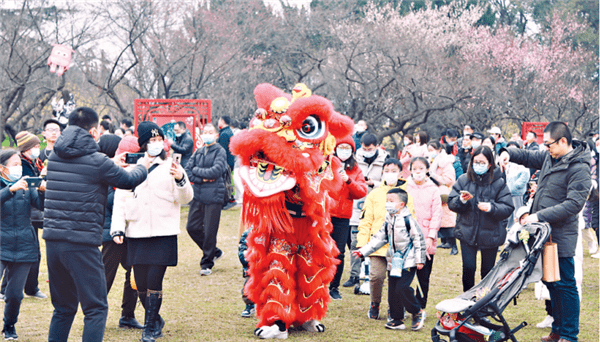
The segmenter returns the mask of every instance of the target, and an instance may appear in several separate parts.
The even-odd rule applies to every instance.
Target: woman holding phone
[[[18,317],[26,281],[30,270],[40,259],[39,243],[30,219],[32,206],[43,211],[43,192],[45,188],[45,183],[40,184],[39,188],[29,187],[26,178],[22,178],[23,169],[18,151],[13,149],[0,150],[0,212],[2,212],[0,224],[0,259],[6,270],[5,278],[7,282],[5,293],[4,320],[3,335],[6,340],[17,340],[17,336],[15,327]]]
[[[481,251],[481,278],[485,277],[494,266],[498,247],[504,243],[507,234],[503,221],[509,217],[514,209],[511,194],[500,172],[496,169],[492,150],[486,146],[480,146],[474,150],[466,174],[461,175],[453,187],[448,199],[448,208],[458,214],[455,230],[455,237],[460,240],[463,269],[463,291],[469,290],[475,283],[476,259],[477,251]]]
[[[164,276],[168,266],[177,266],[177,236],[180,232],[180,206],[189,202],[193,196],[193,190],[184,169],[167,157],[164,148],[164,132],[154,123],[145,121],[138,126],[140,152],[147,153],[138,163],[150,163],[147,179],[132,191],[116,189],[111,228],[111,235],[115,243],[119,244],[123,243],[123,236],[127,236],[127,264],[133,266],[135,280],[139,297],[145,309],[145,325],[142,335],[142,342],[152,342],[161,336],[165,321],[158,315],[162,302],[162,289]]]

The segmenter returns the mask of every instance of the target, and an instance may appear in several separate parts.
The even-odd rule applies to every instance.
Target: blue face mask
[[[474,164],[473,167],[474,172],[479,175],[481,175],[485,174],[488,170],[488,166],[478,164]]]
[[[147,147],[147,152],[149,156],[155,157],[159,155],[162,151],[164,148],[163,142],[152,142],[154,143],[149,143]]]
[[[22,176],[22,166],[11,166],[13,167],[8,167],[8,173],[7,175],[9,179],[11,182],[15,182],[21,178]]]
[[[213,134],[202,134],[201,137],[205,144],[208,145],[212,144],[215,142],[216,138],[217,137]]]

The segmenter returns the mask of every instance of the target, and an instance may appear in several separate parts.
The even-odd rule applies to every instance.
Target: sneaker
[[[202,269],[200,272],[200,275],[203,276],[208,276],[212,274],[212,270],[207,268],[206,269]]]
[[[255,305],[253,304],[247,304],[245,309],[242,311],[241,316],[242,317],[247,318],[251,317],[254,312],[255,314]]]
[[[329,291],[329,292],[331,299],[336,300],[342,300],[342,297],[340,293],[339,292],[338,288],[331,288]]]
[[[404,330],[406,327],[403,321],[401,320],[397,320],[391,319],[393,320],[389,321],[385,324],[385,328],[395,330]]]
[[[456,255],[458,254],[458,250],[456,245],[453,245],[450,252],[450,255]]]
[[[418,314],[413,314],[413,316],[411,328],[414,332],[423,328],[426,316],[426,312],[421,309]]]
[[[48,298],[47,295],[46,295],[39,290],[33,295],[31,295],[25,294],[25,297],[40,299],[46,299]]]
[[[351,287],[359,283],[359,278],[355,276],[351,276],[348,281],[347,281],[341,286],[346,287]]]
[[[14,325],[4,325],[3,334],[5,340],[17,340],[18,338]]]
[[[371,302],[370,310],[368,312],[368,318],[377,320],[378,318],[379,320],[379,303],[377,303]]]
[[[223,257],[224,253],[222,250],[218,249],[217,250],[215,253],[215,255],[213,259],[213,263],[217,263],[215,262],[217,261]]]
[[[440,248],[445,249],[449,249],[453,246],[449,243],[448,242],[444,243],[437,247]]]
[[[547,315],[544,320],[536,325],[537,328],[547,328],[552,327],[552,322],[553,324],[554,320],[553,316]]]

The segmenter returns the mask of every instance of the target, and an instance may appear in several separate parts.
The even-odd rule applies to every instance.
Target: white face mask
[[[410,145],[410,140],[406,139],[404,141],[404,146],[406,146]]]
[[[412,176],[413,180],[418,181],[416,182],[420,182],[422,181],[426,178],[426,174],[424,173],[413,173]]]
[[[382,179],[386,184],[390,186],[394,186],[397,184],[399,177],[399,173],[394,172],[392,173],[385,173],[382,175]]]
[[[152,156],[153,157],[160,155],[164,148],[163,142],[162,142],[158,141],[160,142],[156,142],[150,143],[148,144],[147,149],[148,155]]]
[[[434,151],[435,152],[429,152],[428,155],[431,159],[435,159],[437,157],[438,153]]]
[[[448,141],[448,145],[450,146],[454,146],[456,142],[457,141]]]
[[[386,202],[385,204],[385,208],[388,213],[393,216],[394,215],[399,211],[397,207],[395,202]]]
[[[372,150],[374,151],[362,151],[364,152],[363,154],[365,158],[371,158],[375,155],[376,151],[377,150]]]
[[[472,140],[471,147],[474,149],[479,148],[477,147],[481,146],[481,144],[478,140],[477,142],[473,141]]]
[[[34,148],[32,149],[31,150],[31,158],[33,159],[37,159],[39,157],[40,153],[40,149],[38,148]]]
[[[350,149],[336,149],[336,153],[338,157],[341,161],[345,161],[349,159],[352,155],[352,150]]]

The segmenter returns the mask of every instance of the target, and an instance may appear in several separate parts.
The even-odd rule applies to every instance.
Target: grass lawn
[[[218,261],[211,276],[201,278],[199,264],[201,252],[186,234],[187,208],[182,208],[182,231],[179,237],[179,266],[167,270],[164,282],[164,298],[161,314],[167,322],[160,342],[175,341],[256,341],[253,332],[257,320],[239,317],[244,307],[240,292],[243,283],[240,264],[237,257],[237,244],[239,209],[229,210],[222,213],[218,244],[225,253],[225,257]],[[381,312],[385,318],[376,321],[368,319],[369,296],[354,296],[352,289],[342,288],[343,301],[335,301],[330,304],[328,316],[323,320],[327,330],[321,334],[293,331],[288,340],[327,341],[430,341],[430,331],[436,321],[434,305],[444,299],[452,298],[462,292],[460,255],[450,257],[449,250],[438,250],[433,269],[425,328],[418,332],[388,330],[384,328],[387,305],[387,280]],[[598,341],[599,321],[599,287],[598,260],[590,257],[586,249],[584,264],[583,299],[580,318],[580,341]],[[504,313],[512,328],[525,320],[529,325],[516,334],[519,341],[539,341],[539,337],[549,334],[550,329],[537,329],[534,325],[545,318],[544,302],[535,300],[532,284],[518,297],[518,305],[509,304]],[[24,298],[16,328],[20,341],[45,341],[53,309],[50,300]],[[139,341],[142,332],[118,329],[124,272],[119,271],[109,297],[109,312],[104,341]],[[49,294],[45,253],[45,245],[42,238],[42,264],[40,268],[40,288],[44,293]],[[70,336],[70,341],[81,341],[83,316],[79,309]],[[143,324],[144,311],[139,304],[136,313],[139,321]],[[347,280],[349,272],[347,266],[342,281]]]

